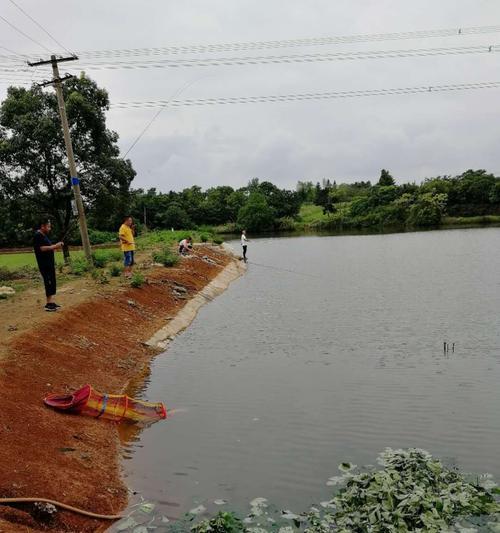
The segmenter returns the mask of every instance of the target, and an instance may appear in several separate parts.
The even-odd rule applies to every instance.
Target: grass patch
[[[93,258],[94,267],[99,268],[104,268],[108,263],[120,260],[122,256],[122,252],[117,249],[104,249],[102,250],[97,250],[92,253],[92,260]]]
[[[39,279],[39,272],[37,267],[29,266],[20,266],[22,267],[14,268],[0,267],[0,282],[4,282],[13,280],[28,279]]]
[[[299,214],[299,221],[307,225],[313,224],[319,221],[325,221],[329,220],[328,215],[323,213],[323,207],[312,204],[302,204]]]
[[[444,217],[442,223],[444,226],[451,225],[457,225],[461,226],[474,225],[500,224],[500,215],[483,215],[481,216],[457,217]]]
[[[27,266],[37,268],[36,258],[33,252],[20,252],[18,253],[6,253],[0,254],[0,267],[5,267],[11,269],[15,269]],[[84,254],[83,250],[75,250],[70,252],[70,257],[71,261],[79,258],[83,258]],[[64,258],[62,252],[55,252],[55,259],[56,265],[64,265]],[[121,256],[120,251],[115,249],[99,249],[93,253],[117,253]]]

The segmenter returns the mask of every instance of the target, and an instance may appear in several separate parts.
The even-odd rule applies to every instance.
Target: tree
[[[417,201],[410,207],[408,219],[408,223],[413,226],[427,227],[439,225],[445,212],[448,198],[446,194],[442,193],[424,193],[418,197]]]
[[[173,202],[160,217],[161,226],[165,228],[182,229],[188,229],[192,227],[192,222],[189,217],[188,213],[179,205]]]
[[[498,180],[493,186],[490,191],[489,199],[491,204],[499,204],[500,202],[500,180]]]
[[[298,181],[296,188],[297,193],[301,202],[314,202],[314,184],[310,181]]]
[[[71,229],[72,215],[72,193],[64,142],[59,117],[56,97],[52,90],[46,91],[34,86],[30,89],[10,87],[0,109],[0,191],[5,198],[12,200],[24,200],[29,209],[31,224],[42,215],[49,216],[53,221],[58,239],[63,239]],[[119,159],[118,135],[106,128],[105,112],[109,107],[108,93],[82,74],[79,78],[74,78],[64,83],[64,91],[78,173],[81,180],[81,191],[86,208],[94,211],[95,220],[108,228],[115,225],[128,207],[129,186],[135,175],[130,162]]]
[[[204,217],[204,223],[209,224],[223,224],[229,221],[232,213],[230,205],[228,204],[228,200],[234,192],[233,188],[229,186],[220,186],[218,187],[212,188],[206,191],[206,197],[202,206]]]
[[[391,175],[386,169],[382,169],[381,172],[380,179],[379,177],[378,185],[383,186],[393,186],[395,185],[395,181],[393,177]]]
[[[238,223],[241,227],[253,232],[258,232],[272,229],[274,224],[275,214],[273,210],[268,204],[264,195],[258,192],[250,193],[247,203],[239,210],[238,217]]]

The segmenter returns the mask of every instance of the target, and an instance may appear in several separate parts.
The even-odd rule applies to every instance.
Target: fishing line
[[[326,281],[326,277],[317,276],[313,274],[310,274],[279,267],[257,263],[251,261],[247,261],[247,264],[249,264],[263,268],[265,268],[281,272],[289,273],[300,276],[307,277],[315,279],[318,279],[322,281]]]

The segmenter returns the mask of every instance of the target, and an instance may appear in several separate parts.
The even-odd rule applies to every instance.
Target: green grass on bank
[[[0,254],[0,267],[5,267],[11,269],[15,269],[27,266],[33,267],[37,267],[35,256],[33,252],[22,252],[18,253],[4,253]],[[56,252],[56,264],[63,264],[64,261],[62,252]],[[71,251],[71,258],[83,257],[83,250],[78,250],[76,251]]]
[[[302,204],[299,214],[299,220],[306,225],[310,225],[315,223],[319,221],[328,220],[328,215],[323,213],[323,207],[312,204]]]
[[[500,215],[484,215],[480,216],[458,217],[444,217],[442,223],[444,226],[451,225],[477,225],[496,224],[500,224]]]
[[[195,242],[211,242],[214,238],[214,232],[209,228],[194,231],[186,230],[173,232],[168,230],[160,231],[154,231],[143,234],[136,238],[137,248],[139,251],[157,247],[161,245],[174,245],[184,238],[191,236]],[[12,269],[16,269],[24,267],[36,267],[36,259],[32,250],[27,252],[11,253],[4,253],[0,254],[0,267]],[[72,260],[76,260],[83,259],[84,255],[82,250],[70,250],[70,255]],[[62,252],[56,252],[55,256],[57,265],[63,265],[64,261]],[[119,250],[119,246],[117,245],[109,248],[111,250]],[[99,251],[109,250],[108,248],[99,248]]]

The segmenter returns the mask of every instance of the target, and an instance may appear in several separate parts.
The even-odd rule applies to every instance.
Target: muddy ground
[[[154,267],[144,270],[148,282],[136,290],[123,281],[107,286],[98,285],[91,279],[83,279],[64,287],[58,298],[63,308],[56,313],[45,313],[42,308],[44,295],[29,291],[11,300],[0,301],[0,465],[0,497],[41,497],[53,499],[97,513],[118,514],[127,504],[127,489],[121,478],[119,459],[120,448],[117,427],[108,421],[58,413],[45,407],[41,398],[52,392],[70,392],[89,382],[98,390],[109,393],[120,393],[143,372],[156,352],[143,344],[185,305],[186,301],[204,287],[233,259],[218,247],[203,246],[195,248],[192,257],[183,259],[175,268]],[[52,519],[37,515],[32,504],[0,507],[0,532],[23,531],[85,532],[104,531],[111,523],[87,518],[62,510]],[[187,288],[186,294],[174,291],[174,283]],[[154,398],[153,401],[164,401],[168,407],[168,398]],[[206,262],[204,255],[216,263]]]

